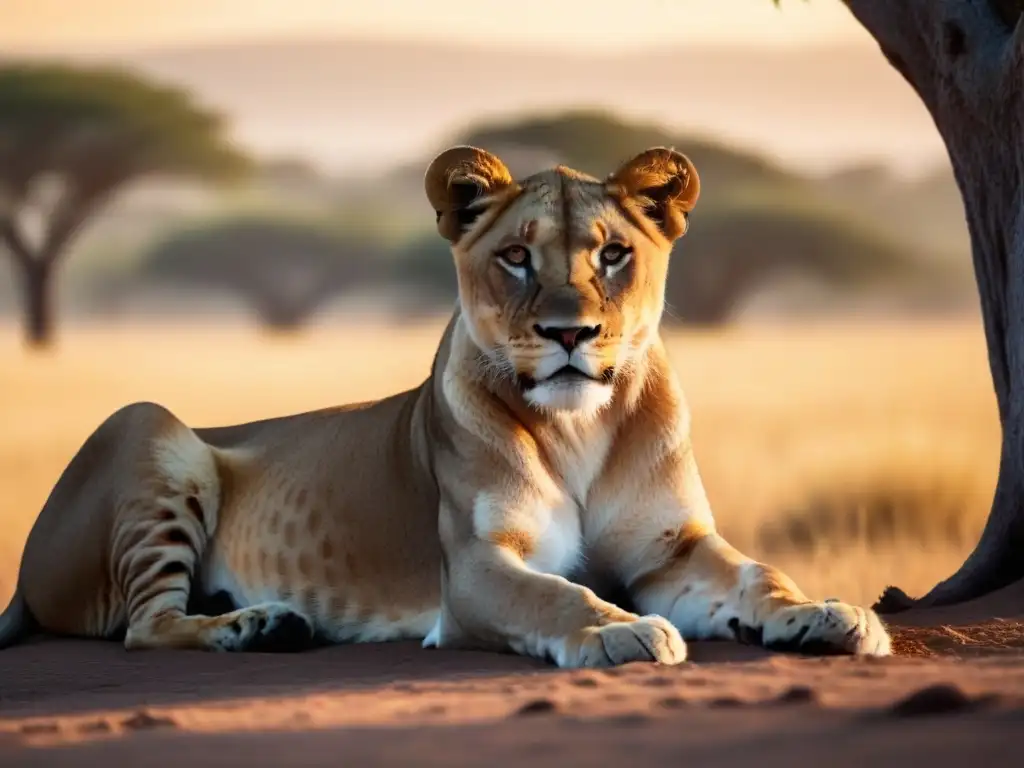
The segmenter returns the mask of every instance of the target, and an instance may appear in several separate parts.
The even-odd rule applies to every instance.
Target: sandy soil
[[[884,660],[782,656],[728,643],[692,643],[692,662],[674,668],[640,663],[604,671],[560,671],[534,661],[509,655],[421,650],[413,643],[348,646],[295,655],[124,652],[118,644],[42,638],[0,653],[0,765],[258,765],[483,764],[576,765],[665,759],[703,765],[782,765],[819,759],[835,766],[927,765],[934,768],[971,761],[983,766],[1018,765],[1024,740],[1024,584],[966,606],[893,616],[898,656]]]

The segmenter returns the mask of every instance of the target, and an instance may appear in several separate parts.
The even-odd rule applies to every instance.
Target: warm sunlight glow
[[[584,49],[619,49],[678,44],[734,42],[755,45],[827,43],[867,40],[841,3],[831,0],[785,0],[781,12],[768,0],[546,0],[429,0],[172,0],[6,0],[0,4],[0,48],[21,52],[50,49],[100,50],[193,42],[319,36],[358,36],[471,41],[486,45],[539,46]]]

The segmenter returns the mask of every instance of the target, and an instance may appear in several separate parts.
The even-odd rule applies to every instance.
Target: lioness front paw
[[[587,667],[609,667],[636,661],[656,662],[669,665],[678,664],[686,660],[687,651],[685,643],[677,629],[667,620],[660,616],[643,616],[631,622],[614,622],[603,626],[584,629],[575,664],[570,661],[566,666]]]
[[[768,649],[818,655],[845,654],[884,656],[891,655],[891,638],[877,615],[871,610],[833,600],[785,607],[770,617],[763,627],[762,642]]]
[[[242,609],[223,617],[224,621],[213,644],[217,650],[259,652],[287,652],[303,650],[309,647],[313,639],[314,632],[311,621],[284,603],[270,602]]]

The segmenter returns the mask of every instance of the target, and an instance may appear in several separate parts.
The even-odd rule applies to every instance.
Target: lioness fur
[[[459,299],[427,379],[417,388],[382,400],[235,426],[193,430],[157,404],[137,403],[115,413],[90,436],[59,479],[27,540],[14,599],[0,620],[0,648],[39,628],[50,633],[122,639],[127,649],[297,650],[312,643],[419,638],[427,646],[511,651],[550,660],[561,667],[609,666],[642,659],[675,665],[687,657],[685,638],[733,638],[789,651],[890,654],[890,637],[874,612],[838,601],[810,601],[784,572],[741,554],[718,534],[690,444],[688,408],[658,336],[670,253],[699,197],[698,171],[684,155],[666,148],[650,148],[601,181],[561,166],[517,181],[499,158],[478,148],[459,146],[439,154],[425,174],[426,194],[457,266]],[[636,612],[606,601],[581,581],[619,584]]]

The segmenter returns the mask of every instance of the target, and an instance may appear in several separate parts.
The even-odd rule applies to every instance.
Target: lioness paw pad
[[[787,607],[778,611],[764,624],[762,642],[768,649],[818,655],[847,654],[878,656],[891,655],[891,638],[878,616],[871,610],[833,600]]]
[[[669,665],[678,664],[686,660],[686,645],[677,629],[667,620],[659,616],[643,616],[632,622],[617,622],[585,630],[585,636],[580,645],[578,661],[574,666],[585,667],[609,667],[636,661],[656,662]]]

